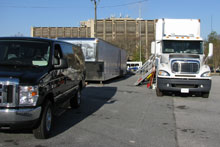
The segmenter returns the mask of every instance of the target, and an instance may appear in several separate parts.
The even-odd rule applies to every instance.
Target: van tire
[[[53,113],[52,112],[52,104],[48,99],[43,107],[43,110],[42,115],[39,126],[35,129],[33,131],[34,136],[38,139],[47,139],[50,135],[52,128]]]
[[[75,109],[80,107],[81,101],[81,88],[78,88],[77,92],[76,93],[72,99],[71,97],[70,104],[71,108]]]
[[[209,92],[204,92],[206,93],[202,93],[202,97],[205,98],[209,98]]]

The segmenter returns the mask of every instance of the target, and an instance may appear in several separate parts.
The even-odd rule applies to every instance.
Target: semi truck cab
[[[156,94],[161,97],[165,92],[169,92],[174,93],[174,92],[187,93],[199,93],[203,97],[208,99],[211,87],[211,83],[210,68],[206,63],[207,59],[212,57],[213,51],[213,45],[209,43],[209,53],[207,57],[205,56],[204,51],[204,42],[200,35],[200,20],[192,19],[161,19],[156,22],[156,41],[152,43],[152,53],[156,55],[156,64],[157,74]]]

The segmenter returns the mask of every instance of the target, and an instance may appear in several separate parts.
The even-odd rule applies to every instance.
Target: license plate
[[[189,89],[187,88],[181,88],[181,93],[189,93]]]

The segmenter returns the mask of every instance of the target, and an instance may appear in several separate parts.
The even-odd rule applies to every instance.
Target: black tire
[[[39,126],[35,129],[33,131],[34,136],[38,139],[47,139],[50,135],[52,127],[53,114],[52,111],[52,103],[48,100],[47,102],[46,100],[45,106],[44,104],[42,115]]]
[[[79,87],[74,97],[72,99],[71,97],[70,104],[71,108],[75,109],[73,108],[79,108],[81,103],[81,90]]]
[[[156,89],[156,94],[158,97],[162,97],[163,96],[163,92],[161,91],[157,88]]]
[[[209,92],[205,92],[207,93],[202,93],[202,97],[205,98],[209,98]]]

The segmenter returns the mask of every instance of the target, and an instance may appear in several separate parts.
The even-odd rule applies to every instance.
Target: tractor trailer
[[[125,75],[127,72],[126,60],[127,58],[126,51],[111,44],[101,39],[97,38],[57,38],[60,40],[71,43],[76,45],[81,46],[83,53],[85,57],[86,73],[86,81],[98,81],[101,83],[104,81],[112,79],[116,77]]]
[[[163,96],[163,94],[167,92],[174,93],[200,94],[203,97],[208,99],[211,87],[211,83],[210,68],[206,63],[208,59],[212,57],[213,53],[213,44],[209,43],[209,52],[207,56],[205,56],[204,51],[204,41],[200,35],[200,19],[157,19],[156,22],[156,34],[155,40],[151,45],[151,53],[155,55],[156,59],[155,61],[156,71],[156,92],[157,96]]]

